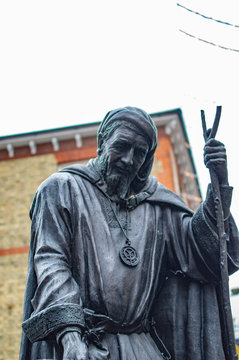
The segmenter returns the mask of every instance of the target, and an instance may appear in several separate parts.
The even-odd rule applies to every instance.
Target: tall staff
[[[237,360],[238,358],[236,353],[234,331],[232,317],[229,294],[229,281],[228,274],[227,251],[227,235],[225,231],[224,222],[224,217],[221,198],[220,189],[220,185],[218,177],[214,169],[211,166],[209,169],[210,173],[211,183],[214,201],[217,225],[217,231],[219,240],[220,252],[220,277],[219,292],[220,300],[222,304],[223,330],[224,330],[226,339],[225,343],[226,357],[227,360]],[[217,106],[216,114],[212,129],[207,130],[205,118],[205,114],[203,110],[201,110],[201,115],[203,131],[204,138],[206,143],[211,139],[215,138],[219,124],[221,113],[221,106]]]

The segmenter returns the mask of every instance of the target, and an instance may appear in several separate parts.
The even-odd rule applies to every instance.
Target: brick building
[[[85,163],[91,158],[96,156],[97,143],[96,136],[99,122],[22,134],[0,137],[0,275],[0,360],[18,360],[21,329],[23,302],[29,245],[30,223],[28,216],[30,206],[35,192],[40,183],[47,177],[61,168],[75,162]],[[201,199],[201,194],[191,151],[181,111],[180,109],[170,111],[152,114],[154,120],[158,130],[159,145],[156,151],[152,173],[164,185],[181,196],[194,211],[199,206]]]

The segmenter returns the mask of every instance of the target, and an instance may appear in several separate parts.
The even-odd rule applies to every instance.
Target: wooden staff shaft
[[[222,205],[220,191],[220,187],[217,175],[211,168],[210,173],[212,189],[214,200],[216,217],[217,221],[217,229],[219,241],[220,251],[220,292],[221,300],[223,308],[223,320],[224,330],[226,337],[226,344],[227,360],[239,360],[236,352],[235,343],[234,329],[233,325],[231,309],[229,291],[228,263],[227,258],[227,234],[225,233],[224,222],[224,218]]]
[[[220,284],[219,291],[221,299],[220,300],[222,304],[223,332],[225,333],[226,339],[225,347],[227,360],[238,360],[238,357],[236,353],[234,332],[231,309],[229,291],[228,265],[227,258],[227,234],[225,233],[223,209],[222,204],[221,197],[219,180],[217,175],[213,169],[209,169],[210,173],[211,183],[214,201],[217,225],[217,231],[219,240],[220,252]],[[205,114],[203,110],[201,112],[202,124],[204,137],[206,142],[210,138],[215,138],[219,123],[220,119],[221,111],[221,106],[218,106],[217,108],[215,120],[212,129],[208,135],[207,131],[205,118]]]

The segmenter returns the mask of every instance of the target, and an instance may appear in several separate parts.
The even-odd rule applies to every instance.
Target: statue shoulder
[[[48,207],[52,209],[54,208],[56,209],[71,208],[72,200],[74,198],[77,196],[79,197],[81,193],[79,190],[81,183],[80,177],[77,182],[76,178],[69,173],[58,172],[53,174],[41,183],[37,190],[32,202],[30,210],[30,218],[32,218],[33,212],[38,209],[44,209]]]
[[[87,184],[94,183],[95,179],[94,180],[87,166],[78,164],[73,166],[65,168],[51,175],[45,180],[41,183],[36,192],[35,198],[47,197],[48,201],[49,199],[53,199],[56,203],[62,201],[68,197],[72,197],[73,192],[78,195],[81,193],[80,188],[85,189],[86,185],[84,180],[87,180]]]
[[[148,199],[148,201],[165,205],[165,206],[172,207],[172,208],[185,211],[191,214],[193,214],[193,210],[189,209],[185,202],[181,199],[179,195],[165,187],[164,185],[158,182],[156,188],[154,192]]]
[[[71,174],[62,172],[56,172],[51,175],[41,183],[37,190],[38,193],[41,192],[57,189],[59,190],[66,186],[75,181]]]

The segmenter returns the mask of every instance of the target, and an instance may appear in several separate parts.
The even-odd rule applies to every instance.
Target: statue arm
[[[201,205],[199,209],[194,216],[192,222],[193,226],[193,230],[197,239],[199,246],[203,248],[207,252],[213,242],[214,244],[215,251],[214,254],[214,258],[219,266],[218,261],[217,255],[219,254],[219,241],[217,233],[217,225],[215,209],[213,196],[212,191],[211,184],[209,184],[206,199]],[[228,270],[230,274],[238,270],[239,262],[239,243],[238,232],[237,227],[233,218],[230,212],[230,208],[233,188],[228,185],[220,185],[220,191],[222,203],[224,219],[224,223],[225,231],[227,234],[228,240],[227,244],[228,256]],[[214,239],[211,244],[210,239]]]
[[[70,186],[64,179],[64,175],[61,174],[60,178],[56,175],[48,179],[40,188],[35,197],[31,211],[32,219],[32,227],[31,246],[33,254],[34,265],[37,281],[37,285],[34,297],[31,301],[33,308],[33,312],[30,318],[23,322],[23,329],[28,337],[32,342],[40,340],[50,335],[54,335],[58,330],[68,326],[74,325],[80,328],[84,328],[84,318],[79,286],[76,282],[72,275],[71,266],[72,248],[71,250],[73,230],[72,227],[74,214],[74,210],[71,205]]]
[[[216,283],[219,279],[220,275],[219,260],[219,242],[217,232],[216,222],[214,218],[213,198],[212,197],[210,187],[205,201],[193,215],[175,208],[165,208],[165,229],[164,233],[166,237],[168,260],[168,267],[176,273],[180,272],[196,280],[206,282],[212,282]],[[229,274],[239,269],[239,245],[238,232],[234,221],[229,211],[231,199],[232,188],[227,185],[223,185],[221,194],[223,199],[227,199],[224,203],[224,208],[226,228],[228,235],[228,260]]]
[[[227,165],[227,156],[224,144],[217,140],[209,137],[204,148],[204,162],[206,167],[210,169],[210,173],[215,174],[210,178],[213,182],[213,187],[217,188],[215,181],[218,182],[218,191],[220,193],[224,222],[224,228],[228,238],[227,246],[228,256],[228,270],[229,274],[237,270],[239,262],[239,250],[238,231],[236,225],[230,212],[230,208],[232,196],[232,187],[229,187]],[[218,256],[220,246],[218,237],[217,220],[211,183],[209,184],[206,198],[199,211],[204,219],[202,223],[202,227],[206,227],[203,224],[207,224],[207,228],[211,230],[207,233],[215,233],[217,238],[215,245],[218,245],[215,252]],[[196,233],[200,232],[200,220],[197,225],[197,222],[201,217],[196,215],[195,217],[197,221],[193,221],[194,227],[194,232]],[[204,233],[204,249],[206,244],[210,247],[210,241],[206,241]],[[200,238],[198,238],[199,243],[200,245]]]

